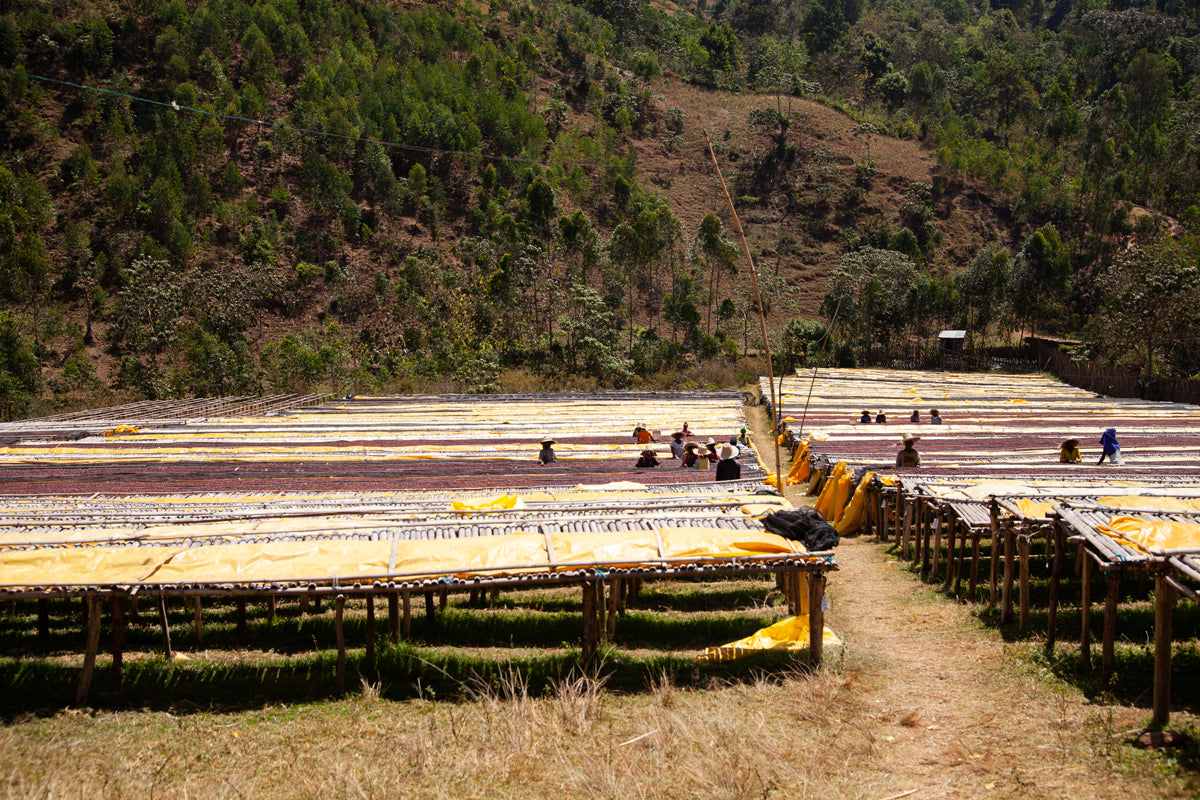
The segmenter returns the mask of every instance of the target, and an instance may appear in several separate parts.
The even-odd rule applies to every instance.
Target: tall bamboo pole
[[[750,271],[757,307],[764,350],[767,360],[768,383],[771,397],[771,420],[770,429],[773,442],[776,483],[779,491],[783,492],[783,478],[780,465],[780,455],[776,425],[776,417],[780,410],[777,405],[772,361],[756,269],[742,226],[713,150],[706,128],[703,132],[710,157],[715,169],[742,245]]]

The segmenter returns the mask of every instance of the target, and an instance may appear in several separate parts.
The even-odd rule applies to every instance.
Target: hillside
[[[644,386],[734,382],[732,366],[755,342],[749,274],[703,142],[707,129],[750,240],[782,369],[815,357],[818,340],[843,364],[925,340],[937,326],[965,327],[982,340],[1031,329],[1082,337],[1109,359],[1185,375],[1200,368],[1192,330],[1176,327],[1150,342],[1087,321],[1139,314],[1181,320],[1200,291],[1200,281],[1181,270],[1195,252],[1197,146],[1186,132],[1197,101],[1196,13],[1173,7],[1162,12],[923,0],[907,11],[874,0],[741,0],[704,6],[596,0],[577,3],[292,3],[224,0],[214,3],[73,4],[56,15],[34,2],[11,2],[0,17],[0,234],[0,411],[9,416],[124,398],[324,389],[341,393],[444,388],[490,392],[518,373],[534,385]],[[1144,284],[1170,287],[1148,306],[1129,293]],[[693,365],[712,365],[706,374],[682,376]]]

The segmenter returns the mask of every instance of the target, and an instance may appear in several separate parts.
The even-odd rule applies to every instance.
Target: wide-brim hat
[[[541,440],[541,444],[545,445],[548,444],[553,445],[557,441],[551,438],[547,437]]]
[[[1076,438],[1068,438],[1062,442],[1061,447],[1067,449],[1071,449],[1079,445],[1079,440]]]
[[[727,443],[722,445],[718,451],[720,459],[727,460],[735,458],[738,453],[737,448],[732,445]]]
[[[704,443],[706,446],[715,445],[716,441],[712,438],[711,437]]]
[[[657,454],[655,450],[651,448],[646,448],[641,451],[641,455],[646,456],[656,457]]]
[[[685,450],[694,450],[699,449],[700,445],[694,442],[688,442],[685,446]]]
[[[677,437],[681,439],[684,435],[683,431],[676,431],[671,434],[673,438]]]
[[[902,444],[907,445],[912,444],[918,441],[923,437],[919,436],[904,436],[902,439]]]

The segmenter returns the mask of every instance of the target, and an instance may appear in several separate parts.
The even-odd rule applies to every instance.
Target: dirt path
[[[937,595],[933,588],[915,579],[881,544],[868,537],[844,539],[836,551],[841,570],[831,578],[829,624],[844,638],[843,668],[851,682],[861,683],[867,717],[880,720],[876,769],[910,781],[920,797],[973,797],[981,795],[1034,797],[1194,797],[1197,789],[1154,769],[1160,757],[1128,746],[1129,733],[1143,726],[1149,715],[1144,709],[1096,705],[1025,660],[993,630],[983,628],[969,607]]]

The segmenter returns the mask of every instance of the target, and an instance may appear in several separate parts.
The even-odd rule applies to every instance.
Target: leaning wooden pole
[[[703,130],[707,148],[719,180],[740,240],[750,271],[757,307],[764,350],[767,362],[768,382],[771,398],[771,421],[769,429],[772,435],[776,484],[780,492],[784,492],[783,479],[780,463],[779,436],[776,427],[776,418],[780,411],[776,401],[773,367],[759,285],[755,266],[742,226],[713,150],[707,130]]]

